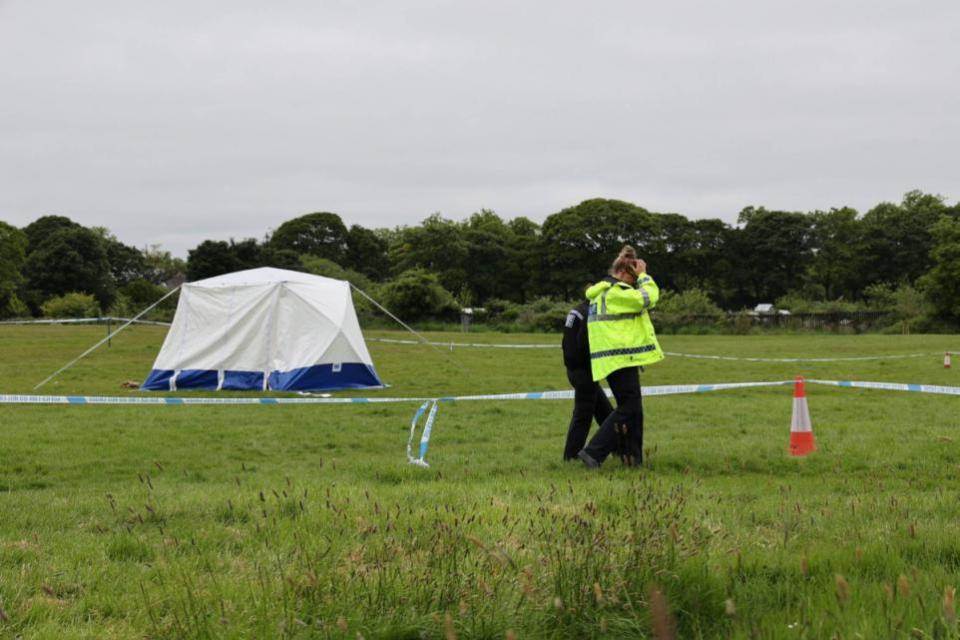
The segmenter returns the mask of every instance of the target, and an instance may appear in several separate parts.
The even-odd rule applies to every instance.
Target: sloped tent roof
[[[145,390],[201,389],[206,390],[327,390],[382,387],[363,338],[353,305],[349,282],[276,268],[257,268],[184,284],[173,322],[151,372],[142,386]]]

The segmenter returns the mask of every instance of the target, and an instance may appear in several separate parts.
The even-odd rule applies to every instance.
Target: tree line
[[[42,315],[48,301],[79,291],[92,297],[101,310],[148,304],[175,284],[259,266],[293,269],[346,279],[376,295],[401,316],[412,319],[443,316],[461,308],[521,304],[543,299],[574,300],[586,284],[600,278],[623,243],[634,245],[663,289],[675,292],[697,291],[720,308],[734,310],[780,300],[857,302],[905,287],[917,290],[933,316],[947,322],[960,321],[960,204],[949,205],[943,196],[911,191],[898,203],[881,202],[863,214],[847,206],[812,212],[783,211],[751,206],[743,209],[734,225],[718,219],[690,219],[678,213],[654,212],[626,201],[593,198],[548,216],[541,225],[523,216],[507,219],[484,209],[459,222],[435,213],[416,225],[371,229],[355,224],[348,227],[339,215],[329,212],[310,213],[285,221],[262,239],[204,240],[181,261],[155,246],[142,249],[126,245],[104,228],[87,228],[63,216],[44,216],[21,229],[0,221],[0,317]]]

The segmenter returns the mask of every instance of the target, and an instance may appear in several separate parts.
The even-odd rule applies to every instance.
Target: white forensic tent
[[[151,372],[142,386],[146,390],[198,389],[203,390],[297,390],[310,391],[383,387],[365,344],[355,312],[349,282],[304,273],[272,268],[256,268],[183,284],[175,317]]]

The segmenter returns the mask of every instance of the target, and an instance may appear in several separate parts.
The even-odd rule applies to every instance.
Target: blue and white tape
[[[819,363],[865,361],[916,358],[938,355],[942,352],[838,357],[785,357],[781,358],[732,356],[703,354],[694,354],[665,351],[665,355],[675,357],[710,360],[775,363]],[[426,342],[411,340],[383,338],[367,338],[368,342],[378,342],[390,344],[415,345],[424,344],[433,346],[455,348],[495,348],[518,349],[557,349],[561,345],[537,343],[525,344],[444,342],[434,341]]]
[[[528,349],[556,349],[561,345],[555,344],[522,344],[500,343],[468,343],[458,342],[420,341],[403,339],[379,338],[369,337],[364,339],[368,342],[377,342],[389,344],[412,345],[425,345],[441,347],[448,347],[452,350],[454,347],[487,348]]]
[[[752,357],[742,357],[680,353],[674,352],[665,352],[666,355],[685,358],[731,361],[777,363],[822,363],[881,360],[927,357],[937,354],[923,353],[901,354],[869,356],[833,357],[804,357],[782,358]]]
[[[877,390],[913,392],[929,394],[948,395],[960,396],[960,387],[932,385],[897,383],[877,382],[855,381],[842,381],[822,380],[808,379],[806,383],[849,388],[859,388]]]
[[[407,444],[406,450],[408,461],[412,464],[424,467],[430,466],[424,461],[425,450],[421,452],[419,459],[414,457],[412,451],[412,447],[416,429],[420,420],[423,415],[431,405],[436,405],[436,401],[429,400],[422,403],[416,412],[411,422],[410,433]]]
[[[60,319],[20,319],[0,321],[0,325],[54,325],[77,324],[105,324],[109,322],[116,323],[123,323],[128,322],[135,324],[170,327],[171,323],[165,322],[115,317],[109,317],[72,318]]]
[[[68,395],[20,395],[12,394],[0,395],[0,404],[57,404],[80,405],[302,405],[424,402],[539,400],[573,399],[573,390],[552,391],[433,397],[252,397],[196,397],[174,396],[90,396]],[[791,380],[774,382],[754,382],[683,385],[649,386],[644,388],[644,394],[649,396],[704,392],[731,389],[791,384]]]
[[[410,463],[423,467],[429,466],[425,459],[440,402],[542,400],[569,400],[573,398],[573,390],[537,392],[451,396],[430,398],[416,397],[363,397],[343,398],[321,397],[262,397],[252,398],[133,396],[124,397],[92,396],[22,395],[9,394],[0,395],[0,404],[109,405],[141,405],[150,406],[173,405],[217,405],[221,406],[252,405],[326,405],[421,402],[412,420],[407,445],[407,458]],[[960,396],[960,387],[902,383],[808,379],[808,384],[838,387]],[[646,386],[642,393],[647,397],[790,385],[794,384],[794,380],[726,383]],[[426,417],[420,438],[418,456],[414,458],[413,445],[420,422],[425,413]]]
[[[321,397],[255,397],[251,398],[231,397],[135,396],[69,396],[47,395],[22,395],[9,394],[0,396],[0,404],[57,404],[80,405],[147,405],[151,406],[164,405],[275,405],[286,404],[295,405],[340,404],[391,403],[419,401],[424,398],[356,397],[329,398]]]

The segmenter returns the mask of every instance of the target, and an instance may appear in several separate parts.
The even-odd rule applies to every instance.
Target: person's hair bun
[[[636,250],[631,245],[624,245],[621,250],[618,256],[614,261],[610,271],[611,275],[624,271],[636,277],[635,262],[637,258]]]

